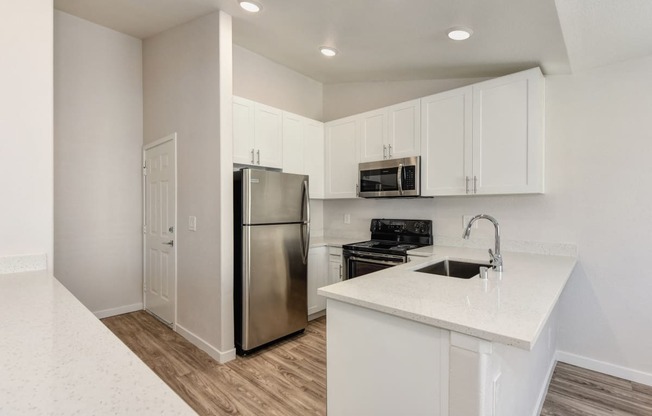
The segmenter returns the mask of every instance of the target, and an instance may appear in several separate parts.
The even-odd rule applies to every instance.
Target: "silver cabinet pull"
[[[251,162],[253,165],[254,161],[254,150],[252,147],[251,152]]]
[[[386,155],[387,147],[386,145],[383,145],[383,159],[386,159],[387,157]]]
[[[465,190],[466,194],[469,194],[469,183],[470,179],[467,175],[465,178]]]
[[[260,151],[258,148],[257,153],[257,164],[260,165]]]
[[[477,176],[474,176],[473,179],[473,193],[476,194],[477,194]]]
[[[392,146],[390,143],[388,146],[388,158],[392,159]]]
[[[342,275],[342,266],[340,263],[339,268],[339,280],[341,281],[343,276]]]
[[[166,242],[161,243],[167,245],[171,246],[174,246],[174,240],[171,240],[167,242]]]
[[[360,184],[356,184],[356,196],[358,197],[360,196],[359,185]]]

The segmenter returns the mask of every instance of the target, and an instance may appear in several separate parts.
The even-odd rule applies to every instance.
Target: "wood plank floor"
[[[541,414],[543,416],[608,416],[619,415],[652,416],[652,387],[595,372],[564,363],[558,362],[554,371]]]
[[[175,391],[201,415],[326,415],[326,319],[323,317],[311,322],[304,334],[285,341],[247,357],[242,357],[221,366],[203,352],[144,311],[103,319],[104,323]],[[540,416],[652,416],[652,387],[601,374],[563,363],[557,363]]]
[[[326,415],[326,384],[325,317],[319,318],[311,322],[303,334],[277,344],[260,352],[220,365],[205,353],[174,332],[144,311],[103,319],[104,324],[112,331],[196,411],[201,415],[276,415],[280,416],[303,415]]]

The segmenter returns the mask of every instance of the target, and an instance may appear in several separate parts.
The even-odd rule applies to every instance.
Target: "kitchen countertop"
[[[0,414],[5,415],[91,415],[196,415],[194,411],[66,289],[60,282],[44,270],[0,275],[0,379]]]
[[[414,258],[411,262],[367,275],[320,288],[317,293],[328,298],[379,311],[429,325],[528,350],[532,349],[555,305],[576,263],[576,257],[503,252],[504,270],[501,275],[490,269],[488,280],[477,277],[462,279],[416,272],[414,270],[447,258],[485,262],[489,261],[486,249],[476,249],[456,247],[433,246],[428,248],[434,254],[430,257]]]
[[[321,247],[325,246],[336,247],[342,247],[342,245],[351,243],[366,240],[363,238],[358,239],[352,238],[340,238],[326,237],[321,236],[317,237],[311,237],[310,242],[310,248]]]

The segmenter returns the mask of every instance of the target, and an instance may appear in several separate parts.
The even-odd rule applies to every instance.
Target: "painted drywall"
[[[53,182],[53,82],[52,78],[53,62],[53,6],[51,1],[36,0],[0,1],[0,37],[2,44],[0,63],[0,186],[2,193],[0,224],[0,256],[47,254],[48,269],[52,272],[53,246]]]
[[[462,78],[458,79],[444,79],[397,81],[360,82],[329,84],[324,84],[323,101],[323,121],[329,121],[395,104],[482,81],[487,78]]]
[[[140,40],[59,11],[54,12],[54,80],[55,96],[54,121],[54,274],[88,309],[102,317],[142,309],[142,44]]]
[[[652,361],[648,358],[652,345],[652,304],[649,299],[652,288],[647,262],[652,244],[652,186],[652,164],[648,161],[652,150],[652,131],[649,127],[649,118],[652,113],[652,95],[643,92],[652,90],[652,56],[569,76],[547,77],[546,84],[546,190],[545,195],[450,197],[413,200],[330,200],[324,202],[324,226],[326,236],[368,236],[369,219],[373,217],[424,218],[434,220],[434,234],[461,239],[463,216],[484,213],[493,214],[500,222],[503,239],[548,242],[569,242],[578,244],[579,262],[563,294],[560,305],[559,350],[605,364],[605,369],[623,367],[627,376],[641,371],[640,380],[652,384]],[[471,239],[492,239],[494,229],[487,222],[472,232]],[[344,213],[351,214],[351,224],[343,224]]]
[[[233,45],[233,94],[245,98],[268,105],[315,120],[322,120],[323,94],[323,88],[321,83],[287,68],[237,45]]]
[[[222,222],[229,214],[222,212],[229,207],[232,200],[228,189],[223,189],[226,179],[222,177],[224,163],[228,166],[228,181],[232,181],[232,153],[225,154],[220,140],[232,140],[232,137],[220,137],[223,132],[221,108],[225,100],[220,96],[225,93],[230,99],[231,91],[222,91],[223,82],[221,72],[224,66],[231,66],[231,62],[222,62],[220,58],[226,59],[220,52],[220,37],[226,20],[230,23],[230,18],[219,11],[191,21],[144,40],[143,45],[144,113],[144,142],[149,143],[173,133],[177,133],[178,202],[177,259],[178,280],[177,301],[177,327],[186,337],[218,359],[229,353],[224,346],[233,349],[232,294],[232,272],[225,274],[234,259],[221,257],[226,253],[222,251],[223,237],[231,240],[232,228],[223,229]],[[197,220],[197,231],[188,231],[188,216],[195,216]]]

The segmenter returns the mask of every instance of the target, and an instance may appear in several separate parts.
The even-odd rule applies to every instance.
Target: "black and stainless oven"
[[[406,158],[385,160],[376,162],[359,163],[358,197],[371,198],[396,197],[416,197],[420,196],[420,156]]]
[[[401,264],[406,263],[408,259],[407,252],[418,247],[432,244],[432,222],[428,220],[381,219],[371,219],[371,240],[343,245],[344,278],[348,279],[357,277]]]

